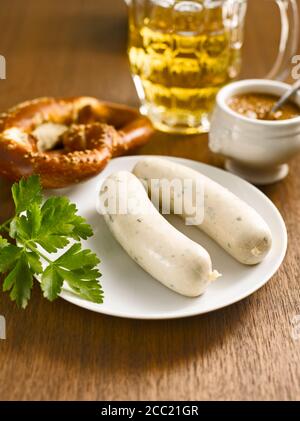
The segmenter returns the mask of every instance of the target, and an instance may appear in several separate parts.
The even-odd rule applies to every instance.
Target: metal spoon
[[[299,79],[292,85],[290,89],[286,91],[274,105],[269,113],[270,114],[274,113],[285,104],[290,97],[300,89],[300,79]]]

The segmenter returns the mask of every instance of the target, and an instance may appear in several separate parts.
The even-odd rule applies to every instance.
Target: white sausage
[[[100,200],[105,220],[110,230],[116,239],[129,255],[147,272],[167,287],[185,296],[194,297],[203,293],[210,282],[220,276],[217,271],[212,271],[212,264],[208,252],[202,247],[184,235],[167,222],[150,201],[142,184],[132,173],[124,171],[119,171],[109,176],[102,185],[100,193]],[[127,214],[122,214],[117,210],[111,211],[107,205],[114,195],[119,199],[120,194],[125,195],[130,204]],[[118,185],[116,191],[110,190],[112,181]]]
[[[259,214],[251,207],[228,190],[212,180],[198,172],[185,166],[163,159],[152,157],[140,160],[133,169],[134,174],[145,181],[148,185],[150,191],[150,179],[166,179],[170,181],[175,178],[183,181],[187,179],[196,180],[203,183],[204,193],[204,220],[198,227],[212,238],[230,254],[240,262],[244,264],[251,265],[257,264],[263,260],[270,250],[272,243],[272,237],[269,227]],[[187,217],[183,213],[182,217]]]

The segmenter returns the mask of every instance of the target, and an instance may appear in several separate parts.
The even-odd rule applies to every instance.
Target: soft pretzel
[[[153,131],[150,121],[145,117],[141,116],[137,110],[126,106],[103,102],[91,97],[76,97],[64,99],[41,98],[23,103],[0,115],[0,174],[12,180],[33,174],[39,174],[44,188],[61,188],[87,179],[99,173],[105,166],[111,158],[125,153],[131,149],[146,142]]]

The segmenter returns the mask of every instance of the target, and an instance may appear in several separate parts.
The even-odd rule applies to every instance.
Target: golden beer
[[[142,106],[141,110],[151,118],[154,124],[158,129],[169,132],[194,133],[207,131],[209,127],[209,116],[214,105],[215,97],[220,88],[238,75],[240,68],[240,54],[242,43],[242,19],[240,5],[246,3],[238,1],[239,9],[225,9],[223,1],[188,1],[156,0],[148,1],[148,8],[147,13],[143,14],[143,10],[139,10],[139,0],[136,0],[130,11],[129,28],[129,56],[133,77]],[[233,19],[234,13],[237,18],[235,23]]]

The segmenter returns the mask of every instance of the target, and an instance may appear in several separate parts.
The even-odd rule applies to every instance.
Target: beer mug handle
[[[281,33],[279,47],[277,57],[273,66],[269,73],[264,78],[271,79],[283,80],[288,77],[289,69],[288,63],[289,63],[293,55],[295,55],[297,51],[299,36],[299,20],[297,0],[274,0],[278,7],[280,12],[281,24]]]

